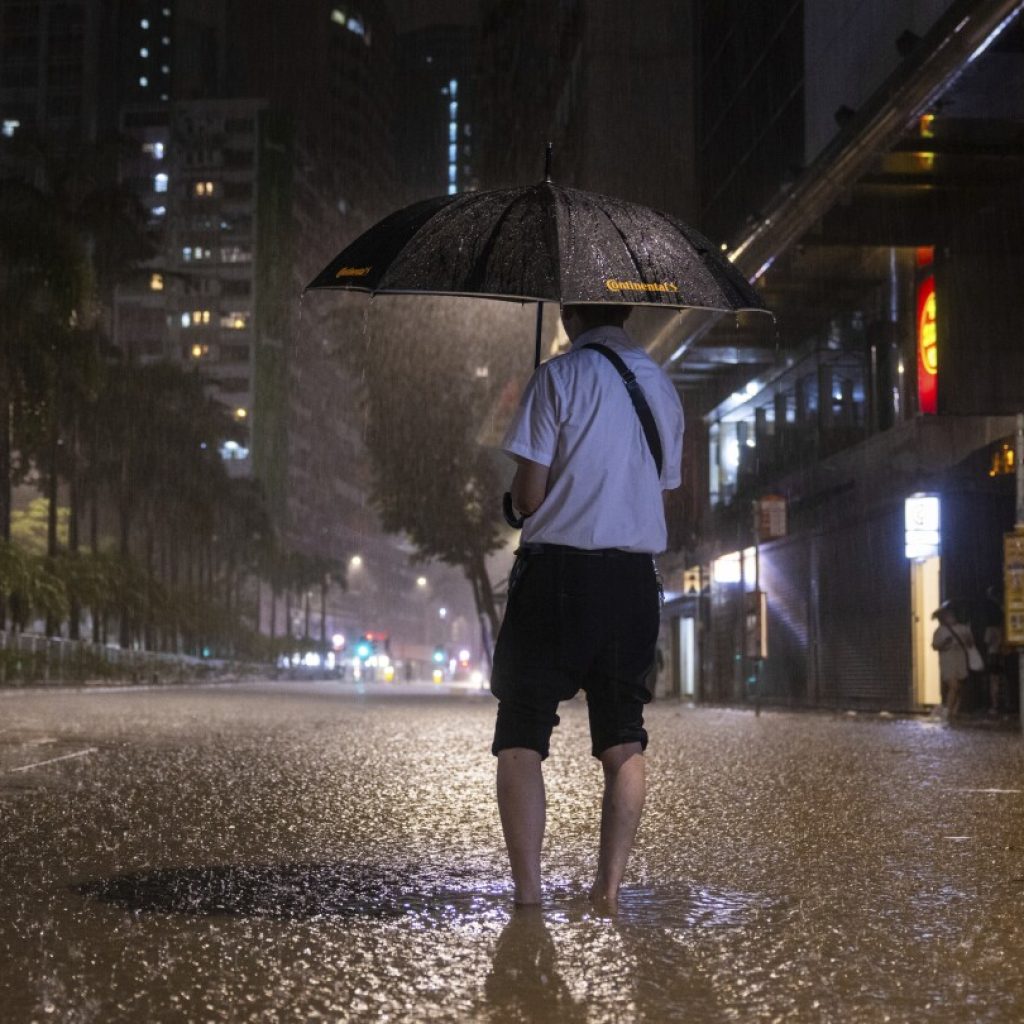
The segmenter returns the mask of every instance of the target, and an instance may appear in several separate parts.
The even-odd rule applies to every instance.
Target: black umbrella
[[[383,294],[430,294],[572,304],[619,304],[732,311],[768,311],[752,286],[707,239],[675,217],[624,200],[555,185],[548,174],[542,183],[521,188],[455,194],[421,201],[389,215],[352,242],[306,286]],[[539,364],[542,307],[538,306],[536,359]]]

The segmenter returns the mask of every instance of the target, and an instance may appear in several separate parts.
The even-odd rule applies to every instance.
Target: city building
[[[996,595],[1002,586],[1002,536],[1014,525],[1012,416],[1024,407],[1024,352],[1017,339],[1021,245],[1015,227],[1024,204],[1024,34],[1018,2],[956,2],[826,5],[783,1],[757,6],[754,25],[750,4],[696,6],[699,222],[757,285],[778,319],[773,328],[694,313],[676,334],[667,364],[684,390],[696,463],[690,484],[702,497],[671,567],[666,617],[675,690],[713,701],[765,700],[796,705],[902,710],[927,708],[941,701],[931,613],[943,599],[953,600],[981,643],[984,627],[1002,618]]]
[[[60,4],[39,0],[4,0],[0,5],[0,130],[5,138],[12,138],[19,132],[34,140],[44,140],[55,149],[95,141],[101,133],[105,115],[100,85],[104,53],[102,43],[106,11],[102,5],[82,0]]]
[[[128,357],[138,361],[178,361],[199,371],[216,398],[227,406],[246,434],[253,420],[255,389],[254,339],[257,334],[255,273],[262,251],[257,242],[257,225],[263,222],[259,208],[273,201],[273,184],[257,157],[272,123],[260,100],[208,100],[147,107],[125,106],[122,115],[122,132],[138,146],[122,165],[122,180],[133,188],[145,207],[159,248],[137,279],[119,288],[114,302],[113,341]],[[222,454],[234,474],[252,475],[251,439],[227,442]],[[274,251],[273,238],[265,238],[265,248]]]
[[[397,37],[401,103],[397,108],[398,172],[402,190],[409,201],[475,189],[479,185],[474,164],[475,142],[475,65],[477,26],[470,24],[440,24],[401,31]]]
[[[554,0],[546,4],[522,4],[504,0],[485,0],[482,7],[477,107],[480,126],[477,165],[482,188],[512,187],[536,182],[543,177],[545,142],[554,145],[553,180],[563,185],[612,195],[691,218],[696,198],[692,116],[693,42],[689,27],[689,3],[648,0],[641,10],[603,0]]]
[[[6,138],[40,138],[54,151],[70,153],[120,140],[116,176],[144,207],[154,250],[142,268],[103,300],[103,319],[115,344],[134,363],[172,360],[202,375],[211,396],[224,403],[242,432],[221,451],[231,473],[260,481],[283,547],[334,563],[336,581],[348,575],[349,591],[330,586],[324,623],[320,624],[320,594],[296,596],[286,627],[284,601],[244,601],[259,608],[263,631],[341,635],[387,631],[395,650],[408,650],[425,661],[440,638],[450,639],[454,624],[473,619],[468,587],[446,568],[412,566],[407,541],[384,534],[371,504],[358,389],[337,352],[353,324],[319,319],[301,289],[336,251],[405,198],[399,183],[396,114],[400,91],[394,23],[383,5],[307,0],[297,3],[180,0],[79,2],[1,0],[0,10],[0,126]],[[437,92],[438,132],[450,134],[451,100]],[[438,149],[441,192],[449,179],[449,142]],[[456,186],[468,183],[466,140],[456,162]],[[4,170],[38,176],[37,166],[13,167],[7,146]],[[446,89],[456,79],[454,103],[465,104],[464,86],[447,71]],[[464,115],[456,110],[457,134],[466,136]]]

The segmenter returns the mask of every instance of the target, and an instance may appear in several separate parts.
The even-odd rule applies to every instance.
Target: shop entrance
[[[935,556],[925,559],[911,561],[911,598],[914,686],[914,700],[919,705],[941,705],[941,692],[938,654],[931,647],[931,640],[936,624],[931,618],[931,614],[940,604],[940,577],[941,557]]]

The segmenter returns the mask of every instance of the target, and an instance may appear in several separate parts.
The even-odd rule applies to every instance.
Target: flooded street
[[[494,706],[488,694],[441,694],[379,686],[364,693],[338,684],[271,684],[93,693],[27,691],[0,695],[0,995],[3,1021],[808,1021],[1018,1021],[1024,1017],[1024,756],[1019,735],[911,721],[686,708],[667,703],[650,708],[649,803],[617,919],[598,918],[582,898],[596,859],[600,773],[588,750],[584,705],[566,707],[546,767],[549,807],[545,860],[549,899],[541,912],[512,914],[489,749]]]

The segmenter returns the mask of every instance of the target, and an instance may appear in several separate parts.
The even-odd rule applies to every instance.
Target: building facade
[[[1000,621],[1001,543],[1014,518],[1009,449],[1012,415],[1024,406],[1024,352],[1015,338],[1021,246],[1011,228],[1022,211],[1024,92],[1014,86],[1024,71],[1024,35],[1017,3],[956,2],[875,6],[776,3],[761,33],[791,59],[769,74],[755,55],[739,4],[698,11],[695,28],[703,59],[698,96],[702,216],[733,259],[758,285],[777,318],[775,330],[720,320],[693,326],[670,365],[702,414],[695,480],[705,500],[693,525],[693,546],[678,553],[670,585],[679,596],[666,615],[675,689],[705,700],[734,702],[760,699],[795,705],[904,710],[931,707],[942,699],[930,615],[941,600],[952,600],[981,643],[985,626]],[[721,358],[731,345],[743,356],[730,364]]]

